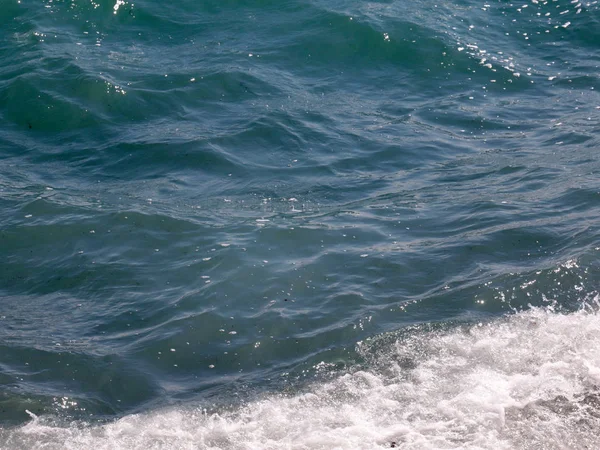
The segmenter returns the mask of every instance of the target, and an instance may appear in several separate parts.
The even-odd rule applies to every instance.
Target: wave
[[[420,325],[360,342],[357,347],[365,362],[353,371],[311,385],[292,395],[272,394],[243,405],[210,412],[200,406],[178,406],[141,414],[133,414],[106,424],[65,423],[56,418],[32,416],[31,421],[23,426],[0,431],[0,443],[3,448],[83,448],[110,449],[133,448],[278,449],[308,449],[329,448],[352,449],[381,448],[427,449],[598,448],[600,439],[595,431],[600,424],[600,317],[597,312],[598,296],[591,305],[573,313],[563,313],[556,307],[534,308],[487,323],[448,326]],[[329,366],[322,362],[314,368],[326,372]]]

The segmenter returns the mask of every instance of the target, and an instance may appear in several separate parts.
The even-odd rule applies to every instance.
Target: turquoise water
[[[334,0],[233,1],[5,0],[0,7],[0,439],[1,449],[205,449],[527,449],[600,448],[600,320],[598,314],[600,271],[600,94],[600,9],[597,3],[560,0],[426,2]]]

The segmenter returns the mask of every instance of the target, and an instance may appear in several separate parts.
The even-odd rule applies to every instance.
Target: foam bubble
[[[530,449],[600,448],[600,437],[597,432],[600,422],[600,315],[590,309],[568,314],[557,313],[551,308],[529,310],[488,324],[478,324],[442,330],[433,326],[423,326],[393,334],[382,335],[359,344],[358,349],[367,362],[363,368],[328,381],[314,383],[302,393],[291,396],[274,395],[222,414],[207,414],[200,409],[182,407],[129,416],[109,424],[90,426],[59,426],[37,417],[20,428],[0,432],[1,448],[99,449],[360,449],[396,447],[406,449]]]

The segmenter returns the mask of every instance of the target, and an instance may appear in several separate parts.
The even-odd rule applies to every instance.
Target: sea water
[[[562,0],[489,1],[228,0],[224,1],[4,0],[0,2],[0,449],[597,449],[600,420],[600,155],[600,9],[597,3]]]

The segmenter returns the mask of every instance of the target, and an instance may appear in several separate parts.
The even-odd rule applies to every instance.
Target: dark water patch
[[[19,124],[23,129],[58,132],[73,128],[89,127],[96,123],[85,110],[58,95],[47,92],[38,88],[24,77],[20,77],[12,83],[10,87],[3,92],[2,100],[9,107],[5,114],[6,118]]]
[[[16,392],[21,404],[18,410],[24,412],[23,407],[35,413],[56,413],[64,409],[70,411],[70,418],[75,419],[92,414],[99,418],[117,413],[144,403],[151,392],[156,393],[159,388],[150,380],[148,376],[121,358],[113,356],[91,357],[60,348],[58,343],[54,350],[32,350],[26,349],[15,356],[15,347],[5,348],[3,353],[6,363],[15,375],[12,389]],[[14,420],[14,413],[4,415],[5,420]],[[30,391],[30,399],[23,398],[23,390]],[[104,374],[98,377],[98,373]]]

